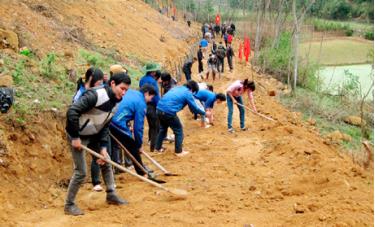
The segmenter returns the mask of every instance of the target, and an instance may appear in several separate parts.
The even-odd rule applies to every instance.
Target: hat
[[[120,65],[117,64],[115,65],[110,66],[110,72],[113,74],[121,72],[125,72],[126,74],[127,70],[125,69]]]
[[[147,63],[143,68],[143,70],[146,74],[148,72],[152,72],[160,70],[160,66],[159,64],[150,62],[151,63]]]

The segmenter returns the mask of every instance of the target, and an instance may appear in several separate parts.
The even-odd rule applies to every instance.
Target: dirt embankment
[[[235,79],[252,77],[258,84],[255,94],[256,104],[260,112],[272,116],[277,122],[268,121],[246,112],[246,118],[249,131],[239,132],[238,112],[235,108],[233,125],[238,130],[234,135],[226,132],[226,119],[227,109],[224,103],[215,107],[216,126],[206,129],[199,128],[199,123],[194,121],[188,110],[184,110],[180,115],[184,124],[185,136],[184,147],[191,153],[182,159],[173,155],[173,144],[167,144],[168,153],[153,156],[172,172],[181,173],[178,177],[160,177],[169,182],[165,186],[187,189],[189,193],[187,200],[176,200],[145,184],[125,174],[115,177],[119,194],[129,200],[130,204],[124,207],[115,207],[104,204],[105,193],[92,193],[90,184],[86,184],[79,193],[77,203],[86,211],[86,215],[79,217],[64,216],[62,208],[66,192],[64,180],[71,176],[71,162],[64,134],[64,114],[46,113],[29,122],[26,129],[11,126],[6,123],[6,116],[1,116],[0,143],[0,157],[3,161],[0,170],[3,181],[0,188],[0,223],[26,226],[93,226],[197,226],[213,226],[217,225],[234,226],[254,225],[259,226],[326,226],[373,226],[373,164],[368,171],[358,166],[336,146],[327,144],[314,127],[302,121],[298,114],[290,112],[278,103],[276,98],[267,95],[277,84],[263,75],[259,75],[237,62],[233,73],[224,73],[223,78],[214,83],[215,92],[224,91],[228,84]],[[185,41],[176,39],[178,35],[190,32],[185,25],[179,24],[181,32],[167,34],[168,45],[161,44],[158,35],[166,31],[163,27],[170,27],[170,22],[139,1],[93,1],[68,4],[64,1],[52,1],[48,5],[56,15],[83,17],[79,23],[72,18],[71,23],[85,24],[84,34],[91,43],[107,42],[107,35],[113,38],[112,45],[124,53],[131,52],[146,58],[162,59],[175,56],[188,45]],[[82,44],[62,40],[52,31],[48,38],[43,38],[43,26],[36,26],[37,22],[41,24],[49,22],[48,17],[28,8],[29,0],[22,3],[11,3],[8,9],[0,5],[0,15],[6,15],[6,22],[11,23],[10,15],[17,13],[16,22],[29,17],[30,30],[42,40],[31,47],[49,53],[48,45],[67,48],[70,52]],[[112,29],[106,30],[108,15],[114,15],[117,30],[125,35],[134,33],[141,34],[123,39],[117,38]],[[96,34],[99,29],[108,32],[105,36]],[[155,30],[153,37],[146,35]],[[143,23],[152,23],[143,28]],[[130,22],[124,18],[134,18]],[[129,44],[126,39],[135,41]],[[155,46],[161,49],[153,51]],[[25,10],[21,17],[21,9]],[[91,38],[92,33],[98,35]]]

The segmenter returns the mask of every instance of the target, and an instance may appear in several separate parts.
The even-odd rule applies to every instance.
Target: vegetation
[[[364,42],[356,40],[346,39],[335,39],[331,40],[324,40],[320,49],[321,42],[318,41],[302,43],[300,46],[301,48],[300,57],[306,60],[308,59],[312,62],[318,62],[323,65],[344,65],[357,64],[372,63],[373,58],[369,57],[368,53],[373,51],[373,43],[369,42]]]

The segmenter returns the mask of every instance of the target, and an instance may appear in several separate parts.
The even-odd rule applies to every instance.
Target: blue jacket
[[[111,123],[121,131],[122,131],[129,136],[132,137],[132,133],[127,125],[129,121],[134,120],[133,131],[134,129],[134,138],[138,148],[142,146],[143,140],[142,142],[143,134],[144,119],[146,112],[146,107],[147,109],[146,102],[144,96],[140,91],[129,89],[126,93],[119,105],[118,110],[115,114],[113,118]]]
[[[178,86],[173,88],[164,95],[159,102],[157,106],[157,110],[162,111],[171,115],[175,115],[187,105],[188,105],[193,112],[197,114],[204,115],[205,115],[205,111],[203,109],[199,108],[197,104],[195,102],[192,92],[185,86]]]
[[[204,102],[205,108],[213,108],[214,104],[216,100],[216,94],[208,90],[200,90],[193,96],[197,99],[202,102]]]
[[[156,93],[151,102],[153,105],[157,106],[158,103],[160,99],[158,83],[157,82],[153,77],[153,76],[149,74],[145,74],[147,75],[143,76],[139,82],[139,87],[141,88],[143,85],[148,84],[154,87]]]
[[[79,89],[80,90],[77,90],[73,98],[72,103],[74,103],[78,101],[78,100],[83,94],[86,90],[85,86],[83,85],[81,85]]]

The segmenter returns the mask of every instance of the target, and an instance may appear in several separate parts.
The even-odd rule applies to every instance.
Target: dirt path
[[[216,118],[216,126],[206,129],[200,128],[198,122],[192,120],[191,114],[186,110],[181,113],[185,129],[185,147],[190,153],[188,157],[178,158],[172,154],[173,144],[166,145],[169,150],[166,154],[153,156],[171,171],[182,174],[177,177],[160,177],[168,181],[166,186],[186,189],[189,193],[187,200],[178,200],[125,174],[117,176],[118,193],[131,202],[128,206],[120,207],[109,206],[104,203],[105,193],[90,192],[91,184],[86,184],[78,195],[78,204],[86,211],[86,215],[78,217],[65,216],[62,209],[65,192],[57,187],[57,196],[45,208],[32,209],[21,215],[23,210],[7,217],[16,225],[29,226],[71,226],[75,225],[84,226],[194,226],[198,225],[205,226],[223,225],[228,226],[243,226],[247,224],[258,226],[296,226],[315,225],[368,226],[373,224],[373,175],[352,164],[351,160],[338,152],[336,148],[324,144],[323,139],[318,136],[316,131],[303,124],[296,116],[286,110],[270,97],[266,96],[266,91],[258,87],[256,100],[259,111],[270,114],[279,122],[273,123],[246,112],[246,118],[250,131],[229,134],[226,130],[226,105],[215,106]],[[233,74],[225,74],[225,78],[215,83],[215,91],[224,90],[232,78],[244,78],[244,75],[251,75],[249,68],[238,65]],[[238,129],[239,125],[238,112],[234,111],[234,127]],[[256,75],[256,81],[267,84],[266,80]]]

